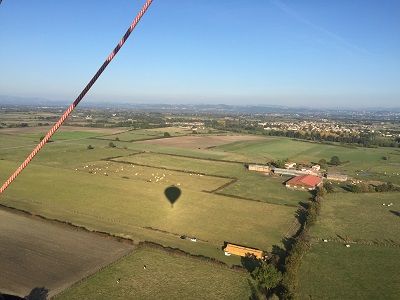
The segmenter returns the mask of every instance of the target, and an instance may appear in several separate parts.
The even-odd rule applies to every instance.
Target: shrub
[[[91,150],[95,148],[91,145],[88,145],[87,148],[89,150]]]
[[[164,136],[163,134],[164,138],[172,137],[171,136],[169,132],[164,132]]]
[[[280,283],[282,279],[282,273],[277,270],[276,267],[263,261],[252,273],[252,277],[255,281],[260,292],[268,294],[267,293],[269,292],[273,289],[277,287]]]
[[[109,142],[109,147],[114,148],[117,146],[112,142]]]
[[[330,162],[331,165],[337,166],[341,164],[341,162],[338,156],[332,156]]]

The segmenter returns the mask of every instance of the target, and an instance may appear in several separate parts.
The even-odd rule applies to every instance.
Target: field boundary
[[[107,161],[115,163],[120,163],[130,165],[135,165],[145,167],[158,169],[171,171],[184,173],[189,174],[193,173],[200,174],[206,176],[218,178],[229,179],[230,181],[211,191],[203,190],[201,191],[204,192],[227,197],[241,200],[257,202],[261,203],[265,203],[273,205],[278,205],[290,207],[298,207],[298,205],[292,204],[282,204],[256,199],[239,196],[229,194],[221,192],[224,189],[232,184],[236,183],[240,178],[220,175],[208,174],[207,173],[190,171],[150,165],[137,163],[121,160],[115,160],[113,159],[127,157],[145,153],[160,154],[164,154],[160,152],[142,151],[144,152],[133,153],[125,156],[120,156],[112,157],[101,159],[103,161]],[[209,160],[209,159],[196,158],[188,156],[184,156],[171,154],[165,154],[166,155],[195,159],[202,160]],[[210,160],[212,161],[219,161],[228,163],[232,163],[233,161]],[[242,164],[242,162],[233,162],[238,164]]]
[[[329,242],[331,242],[339,244],[354,244],[359,245],[374,246],[387,247],[400,248],[400,243],[389,239],[378,240],[378,239],[371,240],[361,239],[353,239],[343,240],[345,239],[339,237],[335,238],[330,238],[329,236],[326,240]],[[311,241],[319,243],[325,239],[317,237],[313,236],[315,237],[311,237]]]
[[[61,226],[66,227],[79,231],[83,231],[89,233],[95,234],[104,238],[110,238],[120,242],[128,243],[132,245],[137,245],[133,239],[127,238],[120,236],[114,235],[108,232],[101,231],[95,230],[91,230],[85,227],[86,226],[77,225],[68,221],[63,221],[58,219],[52,218],[47,217],[39,214],[36,214],[26,210],[13,207],[0,203],[0,209],[16,214],[51,223],[57,226]]]
[[[155,249],[163,252],[169,255],[173,255],[183,257],[187,257],[191,259],[196,260],[203,263],[209,263],[219,267],[224,268],[231,270],[235,272],[247,274],[247,270],[242,266],[238,265],[234,265],[230,266],[224,262],[217,260],[217,259],[201,255],[195,255],[177,248],[170,247],[159,244],[154,242],[146,241],[139,242],[133,250],[107,265],[102,267],[96,272],[85,277],[74,283],[62,291],[52,296],[56,299],[58,298],[56,297],[65,293],[70,289],[80,284],[85,281],[94,276],[98,273],[118,263],[130,255],[136,250],[146,249],[147,248],[151,249]]]

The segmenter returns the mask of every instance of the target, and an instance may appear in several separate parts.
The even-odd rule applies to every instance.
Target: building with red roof
[[[297,176],[292,178],[286,182],[286,187],[289,188],[304,190],[313,190],[315,189],[322,184],[322,178],[318,176],[306,174],[306,175]]]

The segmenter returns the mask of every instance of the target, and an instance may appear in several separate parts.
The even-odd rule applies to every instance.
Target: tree
[[[331,165],[337,166],[341,164],[341,162],[338,156],[332,156],[330,162]]]
[[[327,168],[327,161],[324,159],[320,159],[318,162],[318,163],[321,167],[321,168],[326,170]]]
[[[327,193],[331,193],[334,192],[334,187],[332,183],[328,181],[329,182],[325,182],[323,185],[323,186],[327,192]]]
[[[120,141],[119,137],[117,137],[116,136],[115,141]]]
[[[117,146],[112,142],[109,142],[109,147],[114,148]]]
[[[87,148],[89,150],[91,150],[95,148],[91,145],[88,145]]]
[[[164,132],[164,138],[168,138],[171,137],[170,133],[168,132]]]
[[[40,142],[45,138],[44,134],[42,137],[41,135],[39,142]],[[53,142],[54,141],[50,139],[46,142],[49,143]]]
[[[277,168],[285,168],[285,163],[289,160],[287,159],[283,160],[279,160],[273,161],[270,163]]]
[[[255,269],[252,273],[252,276],[254,280],[255,280],[260,291],[268,293],[273,289],[278,286],[282,279],[282,273],[277,270],[276,267],[271,264],[265,263],[267,262],[262,262],[260,266]]]

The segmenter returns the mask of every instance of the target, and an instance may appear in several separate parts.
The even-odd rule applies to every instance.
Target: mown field
[[[320,217],[316,225],[310,229],[313,240],[311,250],[306,254],[300,270],[299,278],[300,282],[299,291],[301,298],[324,299],[398,299],[400,295],[400,275],[398,271],[400,266],[400,225],[400,193],[382,193],[362,194],[338,193],[329,195],[324,199]],[[389,208],[382,203],[388,204],[393,203]],[[348,243],[350,248],[344,246]],[[327,239],[327,243],[321,241]]]
[[[134,249],[130,244],[120,242],[58,224],[50,223],[46,221],[6,210],[0,208],[0,268],[1,272],[0,281],[0,292],[16,295],[23,297],[29,294],[34,287],[47,287],[50,296],[56,294],[77,281],[96,272],[102,267],[127,254]]]
[[[232,270],[226,267],[184,256],[171,254],[161,250],[145,247],[135,250],[132,254],[117,262],[79,284],[68,289],[56,298],[61,300],[88,299],[249,299],[250,291],[246,273]],[[142,268],[146,264],[146,269]],[[120,283],[116,281],[120,278]]]

